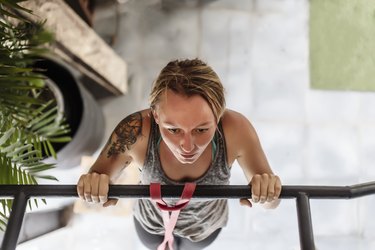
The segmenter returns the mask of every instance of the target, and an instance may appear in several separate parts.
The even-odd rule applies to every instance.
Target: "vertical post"
[[[299,193],[296,200],[298,221],[299,231],[300,245],[302,250],[315,250],[315,246],[313,232],[312,222],[311,217],[310,204],[308,195],[305,193]]]
[[[16,249],[17,243],[23,220],[27,204],[28,198],[23,191],[20,191],[14,198],[11,212],[7,225],[2,244],[1,249],[2,250],[12,250]]]

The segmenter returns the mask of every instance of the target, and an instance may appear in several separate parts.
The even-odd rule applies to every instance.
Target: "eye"
[[[197,130],[196,128],[196,132],[200,134],[201,133],[203,133],[209,130],[206,128],[198,128]]]
[[[180,130],[176,128],[168,128],[167,130],[172,134],[177,134]]]

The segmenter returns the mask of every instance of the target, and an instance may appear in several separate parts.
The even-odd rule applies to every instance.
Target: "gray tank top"
[[[227,224],[228,216],[228,207],[227,200],[221,199],[212,200],[194,199],[180,212],[176,226],[174,230],[174,234],[189,239],[194,242],[203,240],[217,229],[223,227]],[[162,168],[159,155],[159,144],[161,136],[159,128],[152,117],[151,120],[151,128],[146,156],[144,165],[141,171],[141,184],[147,185],[154,181],[163,185],[172,185],[185,184],[182,182],[177,182],[170,179],[166,176]],[[210,166],[204,175],[194,181],[198,185],[228,185],[230,176],[230,168],[227,163],[224,133],[220,122],[212,143],[215,152]],[[145,230],[149,233],[163,235],[165,231],[161,212],[157,206],[149,199],[138,199],[135,204],[134,209],[134,216],[140,223]],[[170,205],[175,204],[178,199],[163,199]]]

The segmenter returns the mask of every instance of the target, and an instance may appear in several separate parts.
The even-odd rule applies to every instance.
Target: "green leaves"
[[[46,137],[41,134],[36,133],[24,127],[24,124],[17,121],[8,116],[5,116],[0,113],[0,184],[36,184],[35,179],[31,177],[50,179],[56,179],[49,176],[40,175],[39,173],[50,169],[55,166],[52,164],[46,164],[42,162],[43,158],[43,142],[49,144],[48,152],[44,152],[47,155],[56,155],[51,144]]]
[[[71,138],[67,134],[69,130],[62,115],[56,106],[55,100],[43,100],[39,97],[46,89],[45,78],[40,69],[35,69],[31,66],[36,60],[49,51],[47,45],[53,41],[53,35],[43,28],[44,22],[35,23],[26,19],[22,13],[30,14],[32,12],[19,5],[20,0],[0,0],[0,184],[37,184],[37,178],[58,181],[55,177],[43,173],[55,167],[54,165],[44,163],[43,159],[48,156],[56,157],[56,153],[51,142],[68,142]],[[0,230],[4,230],[11,210],[12,199],[2,199],[0,203]],[[39,203],[35,199],[34,202],[28,201],[31,209],[33,202],[37,207]],[[10,17],[18,21],[10,21]]]

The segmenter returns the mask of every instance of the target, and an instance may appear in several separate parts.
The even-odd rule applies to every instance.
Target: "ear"
[[[159,117],[157,112],[155,108],[152,109],[152,114],[154,118],[156,123],[159,124]]]

